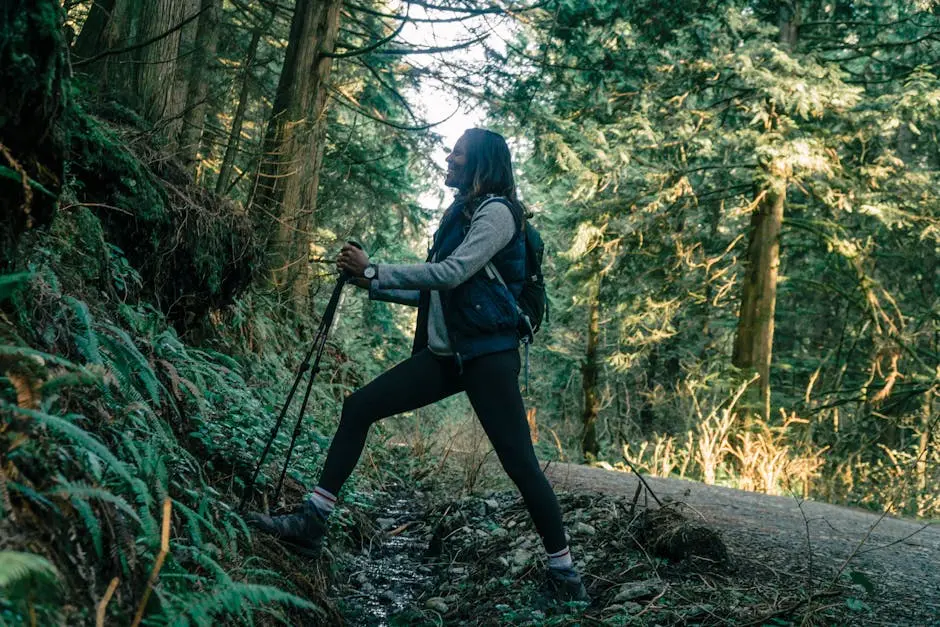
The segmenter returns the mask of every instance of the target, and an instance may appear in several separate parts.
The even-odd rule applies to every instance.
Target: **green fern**
[[[74,316],[82,330],[82,335],[77,334],[73,337],[80,354],[88,361],[95,364],[102,364],[97,335],[93,327],[93,319],[86,303],[70,296],[65,296],[63,299],[69,306],[74,314]]]
[[[8,590],[26,583],[33,583],[54,586],[58,585],[58,573],[54,566],[44,557],[31,553],[3,550],[0,554],[0,588]]]
[[[47,365],[57,365],[72,370],[82,370],[80,366],[68,360],[45,352],[22,346],[0,345],[0,357],[11,358],[18,358],[22,360],[29,360],[36,362],[37,358]]]
[[[161,405],[160,396],[161,388],[165,392],[155,372],[146,358],[139,350],[128,333],[122,329],[111,324],[102,325],[110,334],[101,334],[101,341],[113,358],[112,364],[117,367],[115,374],[124,386],[137,390],[141,397],[145,391],[151,402],[156,406]],[[144,391],[139,390],[137,386],[138,380]]]
[[[222,614],[237,614],[256,607],[271,604],[281,604],[317,613],[321,617],[325,616],[323,610],[311,602],[298,596],[272,586],[233,582],[197,596],[175,613],[168,617],[167,623],[173,627],[210,626],[218,623],[216,617]]]
[[[22,408],[0,400],[0,408],[32,418],[38,423],[53,432],[61,436],[72,444],[80,447],[96,455],[107,463],[110,469],[130,484],[134,481],[125,464],[118,460],[102,442],[74,423],[72,420],[81,420],[85,418],[75,414],[70,414],[63,418],[39,411]]]
[[[95,500],[111,504],[129,516],[139,524],[142,522],[138,514],[130,504],[124,498],[105,489],[77,482],[72,482],[60,479],[58,487],[54,493],[67,498],[74,503],[75,500]]]
[[[88,501],[74,496],[70,501],[83,522],[90,535],[96,555],[100,560],[103,556],[103,542],[100,525],[97,517],[93,509]]]

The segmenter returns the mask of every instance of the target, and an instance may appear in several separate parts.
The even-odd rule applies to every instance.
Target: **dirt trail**
[[[681,480],[650,477],[646,479],[653,491],[662,501],[686,503],[690,516],[699,515],[713,528],[719,531],[737,563],[752,568],[791,573],[799,577],[811,576],[815,582],[810,589],[820,590],[832,579],[850,556],[854,556],[845,571],[860,571],[875,587],[874,597],[868,596],[859,589],[859,597],[873,609],[870,619],[876,624],[940,625],[940,525],[881,516],[866,511],[807,501],[800,503],[794,498],[772,496]],[[634,474],[572,464],[550,463],[545,472],[559,491],[587,491],[632,497],[638,481]]]

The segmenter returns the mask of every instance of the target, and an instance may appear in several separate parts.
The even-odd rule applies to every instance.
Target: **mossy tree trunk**
[[[54,213],[63,181],[67,136],[62,121],[66,105],[67,51],[63,27],[64,16],[60,4],[54,0],[5,0],[0,6],[0,84],[5,85],[0,91],[0,233],[0,264],[8,267],[15,258],[15,247],[20,235],[27,229],[50,223]]]
[[[332,59],[322,54],[334,51],[342,0],[297,0],[286,55],[265,137],[264,149],[252,201],[253,213],[261,228],[269,234],[268,268],[273,286],[293,303],[302,306],[308,294],[309,273],[308,262],[312,218],[316,211],[320,164],[322,157],[323,120],[328,93],[327,86]]]

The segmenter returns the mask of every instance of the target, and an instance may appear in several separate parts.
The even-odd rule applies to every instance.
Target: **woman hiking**
[[[456,198],[441,218],[426,264],[374,264],[362,250],[347,244],[336,259],[339,270],[357,278],[355,284],[368,289],[371,299],[418,306],[418,320],[412,356],[349,396],[344,403],[340,422],[331,444],[317,487],[296,513],[280,516],[249,514],[249,521],[263,532],[277,537],[305,555],[315,555],[338,494],[359,461],[370,426],[382,418],[420,408],[462,391],[466,393],[504,469],[519,490],[547,552],[549,592],[558,600],[587,600],[587,594],[573,563],[566,540],[559,503],[535,456],[518,382],[520,369],[518,315],[514,300],[522,290],[525,274],[524,210],[517,198],[509,149],[502,135],[478,128],[466,130],[447,157],[446,185],[457,190]]]

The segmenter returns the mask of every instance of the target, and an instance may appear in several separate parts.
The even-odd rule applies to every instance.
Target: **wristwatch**
[[[377,268],[376,264],[369,264],[363,271],[363,277],[368,280],[374,280],[377,276]]]

